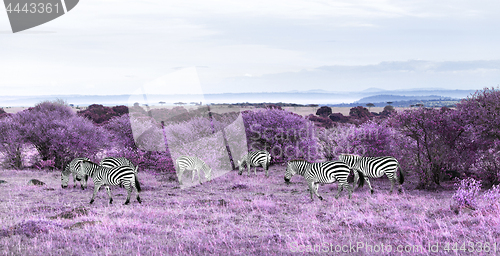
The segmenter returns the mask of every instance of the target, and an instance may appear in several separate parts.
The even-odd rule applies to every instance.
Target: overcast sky
[[[457,89],[478,89],[500,85],[500,1],[436,1],[432,0],[376,1],[346,0],[342,1],[260,0],[245,1],[223,0],[183,0],[179,1],[157,0],[83,0],[71,11],[57,19],[26,31],[13,34],[6,13],[0,11],[0,95],[11,95],[88,94],[92,95],[129,94],[165,76],[163,89],[171,93],[197,91],[177,80],[189,76],[187,84],[198,84],[204,93],[267,92],[299,90],[358,91],[374,87],[384,89],[436,88]]]

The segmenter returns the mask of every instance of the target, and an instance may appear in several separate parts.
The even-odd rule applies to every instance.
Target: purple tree
[[[102,129],[92,124],[92,122],[82,117],[77,116],[65,103],[60,101],[52,102],[47,101],[38,104],[34,107],[17,113],[15,119],[20,123],[20,133],[23,140],[33,145],[37,150],[40,156],[43,161],[54,160],[56,168],[61,168],[72,159],[79,156],[84,156],[92,158],[100,151],[108,147],[107,143],[108,139]]]
[[[312,161],[316,160],[320,157],[319,148],[315,134],[314,124],[301,116],[285,110],[273,109],[264,109],[253,111],[243,111],[243,117],[249,150],[260,150],[264,149],[270,152],[272,158],[272,162],[282,162],[293,159],[302,158]]]
[[[432,185],[433,183],[439,185],[446,171],[463,171],[468,169],[474,162],[476,157],[477,145],[472,139],[473,133],[467,128],[459,112],[445,108],[440,110],[427,108],[421,108],[417,109],[401,111],[396,114],[392,115],[390,119],[393,125],[415,142],[414,152],[415,162],[420,179],[419,188],[426,188]]]
[[[3,163],[5,167],[9,168],[22,169],[22,149],[24,141],[20,133],[20,125],[18,121],[12,116],[7,116],[7,117],[0,119],[0,152],[2,152],[4,156]]]
[[[492,88],[485,88],[482,90],[477,91],[469,97],[457,104],[457,110],[465,121],[467,125],[468,129],[472,130],[475,134],[475,140],[479,147],[481,156],[475,164],[473,170],[485,181],[484,184],[488,186],[499,182],[499,175],[500,157],[498,153],[500,146],[500,90]]]

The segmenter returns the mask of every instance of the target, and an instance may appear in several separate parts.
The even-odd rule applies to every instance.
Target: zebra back
[[[131,161],[124,157],[107,157],[103,159],[102,159],[99,164],[100,165],[104,167],[110,168],[118,166],[128,166],[132,167],[135,171],[137,174],[137,167],[134,166]]]
[[[210,167],[202,160],[197,157],[191,156],[180,156],[176,161],[176,165],[180,168],[191,170],[194,169],[198,169],[202,170],[206,172],[210,170]]]

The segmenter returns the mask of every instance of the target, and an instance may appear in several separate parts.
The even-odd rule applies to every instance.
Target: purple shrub
[[[316,115],[324,118],[328,118],[329,115],[332,114],[332,110],[331,107],[325,106],[320,107],[316,112]]]
[[[467,178],[460,181],[460,183],[456,183],[455,185],[457,189],[455,193],[453,194],[452,198],[457,206],[460,208],[467,208],[476,209],[478,204],[477,200],[479,195],[479,193],[481,186],[481,181],[478,181],[472,178]]]
[[[315,133],[314,124],[301,116],[285,110],[273,109],[264,109],[266,110],[247,111],[243,112],[243,117],[249,150],[265,150],[269,151],[272,157],[271,163],[281,163],[291,159],[303,158],[310,161],[314,161],[320,158],[319,147]]]
[[[334,123],[330,118],[321,116],[315,116],[311,114],[308,117],[307,115],[307,119],[313,122],[316,126],[326,128],[330,128],[334,126]]]
[[[328,117],[334,122],[345,123],[349,121],[349,117],[347,116],[345,116],[341,113],[333,113]]]
[[[34,166],[40,170],[46,169],[50,169],[51,170],[55,168],[55,160],[53,159],[50,159],[46,160],[42,160],[38,162],[38,163]]]
[[[373,114],[366,108],[361,106],[357,106],[350,109],[349,115],[351,123],[360,124],[369,120],[373,117]]]
[[[116,116],[122,115],[126,113],[128,113],[128,108],[125,106],[108,107],[98,104],[93,104],[89,106],[88,107],[88,108],[84,110],[78,111],[78,115],[84,117],[93,121],[94,123],[99,124],[107,122],[107,121]],[[116,108],[118,112],[115,111]],[[127,110],[124,109],[127,108]]]

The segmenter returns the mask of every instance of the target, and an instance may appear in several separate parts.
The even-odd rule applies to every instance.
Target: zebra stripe
[[[102,159],[99,164],[100,165],[104,167],[109,168],[120,166],[129,166],[133,168],[136,174],[137,174],[138,170],[137,167],[134,166],[131,161],[124,157],[107,157],[103,159]]]
[[[80,158],[76,158],[66,165],[61,174],[61,184],[62,188],[66,188],[68,186],[70,173],[73,177],[74,187],[78,186],[77,185],[77,181],[79,181],[81,185],[82,190],[83,189],[87,186],[86,185],[87,178],[81,170],[80,165],[81,167],[81,161],[85,160],[89,161],[91,159],[84,157]]]
[[[210,182],[211,176],[211,172],[212,170],[205,162],[198,158],[193,156],[182,156],[178,158],[177,158],[175,166],[177,173],[179,184],[182,185],[182,176],[185,170],[192,170],[192,182],[194,182],[195,173],[199,174],[198,175],[198,181],[199,181],[201,185],[202,183],[200,176],[200,171],[203,170],[205,174],[205,179]]]
[[[347,179],[351,171],[349,167],[344,163],[340,161],[328,161],[320,163],[310,163],[304,160],[294,160],[287,163],[287,167],[284,178],[287,185],[293,175],[298,174],[304,177],[308,184],[311,196],[311,200],[313,200],[313,192],[320,200],[324,200],[318,193],[319,183],[327,184],[337,182],[338,182],[338,192],[335,198],[337,199],[340,195],[341,192],[345,187],[348,191],[349,198],[351,198],[352,191],[352,187],[348,185]],[[363,187],[363,179],[361,179],[359,185]],[[360,177],[364,177],[363,173],[359,173]]]
[[[349,166],[361,172],[365,175],[365,180],[370,188],[370,192],[373,194],[374,191],[372,187],[368,178],[381,178],[384,174],[390,179],[391,183],[390,193],[392,193],[394,185],[396,181],[396,173],[399,169],[399,177],[398,181],[399,185],[398,192],[402,193],[402,185],[404,181],[404,176],[398,162],[395,158],[391,156],[377,157],[364,157],[356,155],[346,154],[342,154],[339,156],[339,160],[343,161]],[[359,179],[355,174],[355,180]]]
[[[91,177],[94,183],[94,191],[90,203],[91,205],[94,201],[94,199],[101,186],[105,186],[110,200],[109,202],[111,205],[113,200],[112,198],[109,186],[123,185],[127,191],[128,195],[126,200],[125,205],[129,204],[132,191],[132,189],[136,190],[137,195],[136,197],[138,202],[141,203],[141,200],[139,194],[141,190],[139,181],[137,176],[133,168],[129,166],[120,166],[109,168],[103,167],[99,165],[89,161],[82,161],[81,168],[86,174]]]
[[[257,166],[260,166],[264,168],[266,172],[266,176],[268,177],[268,171],[270,163],[271,157],[270,153],[264,150],[260,150],[262,151],[251,151],[240,160],[238,162],[239,170],[238,174],[241,176],[244,170],[244,166],[242,165],[246,164],[247,166],[248,175],[250,175],[250,170],[251,166],[254,166],[254,173],[256,176],[256,172]]]

